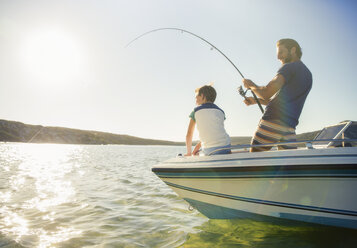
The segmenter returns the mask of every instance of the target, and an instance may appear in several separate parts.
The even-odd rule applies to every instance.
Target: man
[[[312,86],[312,75],[308,68],[301,61],[302,52],[298,43],[292,39],[282,39],[277,42],[277,57],[282,64],[275,77],[265,86],[258,86],[249,79],[243,79],[243,83],[245,87],[252,90],[260,100],[261,103],[267,106],[258,126],[257,130],[252,140],[252,145],[268,143],[274,143],[282,141],[296,141],[296,136],[295,129],[299,122],[299,118],[303,108],[306,98],[310,91]],[[251,152],[270,150],[272,147],[252,147]],[[253,97],[249,97],[244,101],[246,105],[251,105],[256,103]],[[278,148],[289,149],[296,148],[296,146],[282,146]]]

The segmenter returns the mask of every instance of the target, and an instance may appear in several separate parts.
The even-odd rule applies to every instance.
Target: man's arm
[[[245,87],[252,90],[257,96],[263,100],[269,101],[272,96],[283,86],[285,82],[285,78],[280,74],[278,74],[265,86],[257,86],[255,83],[248,79],[243,79],[242,81]]]
[[[194,120],[190,118],[190,122],[189,123],[187,132],[186,137],[186,144],[187,154],[186,152],[185,156],[191,156],[192,154],[192,142],[193,134],[195,127],[195,122]]]
[[[246,97],[244,101],[244,103],[248,106],[252,105],[257,104],[256,99],[255,101],[254,97]],[[267,105],[269,102],[269,100],[265,100],[260,98],[258,99],[261,104],[263,105]]]

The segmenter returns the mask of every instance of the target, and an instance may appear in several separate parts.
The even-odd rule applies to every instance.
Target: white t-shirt
[[[225,115],[223,110],[216,105],[212,103],[205,103],[201,105],[196,107],[190,115],[190,117],[196,122],[198,133],[199,131],[199,136],[203,150],[205,148],[225,146],[230,144],[230,138],[225,130],[224,125]]]

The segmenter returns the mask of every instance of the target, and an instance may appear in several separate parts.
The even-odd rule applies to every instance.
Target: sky
[[[226,115],[225,127],[230,136],[252,136],[262,115],[258,106],[246,106],[236,88],[242,84],[240,75],[224,57],[207,44],[192,36],[176,31],[159,31],[145,36],[126,47],[131,40],[148,31],[159,28],[172,27],[184,29],[197,34],[216,46],[237,66],[244,76],[261,85],[266,85],[275,75],[281,65],[276,56],[276,41],[282,38],[292,38],[298,41],[303,51],[302,60],[313,73],[313,87],[307,99],[296,130],[297,134],[317,130],[344,120],[357,120],[357,84],[356,79],[357,59],[357,3],[352,0],[225,0],[127,0],[64,0],[40,1],[0,0],[0,119],[19,121],[29,124],[64,127],[124,134],[145,138],[178,141],[184,141],[189,121],[189,115],[195,106],[195,88],[213,82],[217,93],[216,104],[224,110]]]

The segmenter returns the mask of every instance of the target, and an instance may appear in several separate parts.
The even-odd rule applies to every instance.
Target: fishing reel
[[[239,86],[238,89],[239,94],[243,97],[246,99],[244,100],[248,100],[246,96],[248,90],[249,90],[248,88],[245,92],[242,87],[243,86]],[[251,89],[251,92],[254,98],[260,109],[263,114],[264,112],[264,111],[259,100],[253,91]]]
[[[245,92],[242,87],[243,86],[239,86],[237,89],[239,94],[246,99],[247,99],[246,95],[248,90],[248,88]]]

